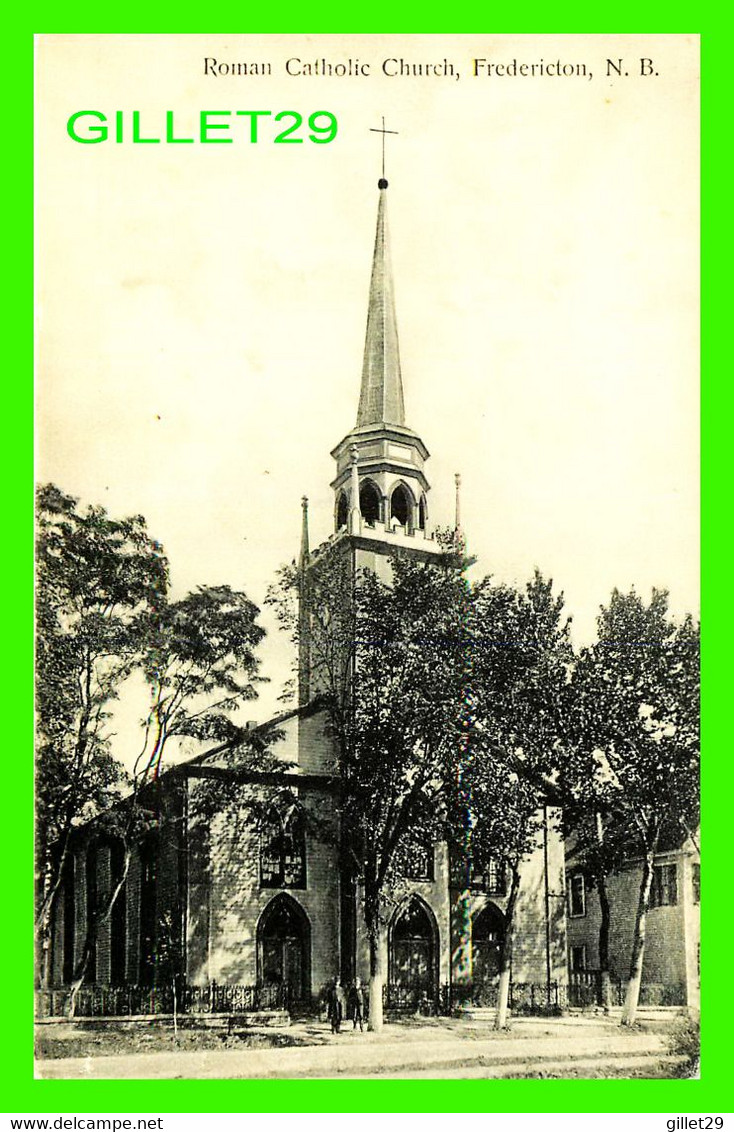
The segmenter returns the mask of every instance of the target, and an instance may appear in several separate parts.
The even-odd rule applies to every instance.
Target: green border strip
[[[11,730],[5,750],[5,837],[2,1028],[5,1109],[21,1113],[166,1112],[604,1112],[697,1113],[730,1111],[730,933],[716,923],[730,908],[728,877],[731,849],[723,834],[729,814],[730,689],[728,644],[721,529],[730,526],[729,421],[722,393],[730,388],[731,361],[714,331],[714,316],[732,291],[725,245],[730,230],[730,184],[715,172],[720,149],[728,156],[731,135],[730,34],[723,10],[622,5],[609,13],[567,6],[562,11],[525,5],[518,13],[489,12],[484,5],[464,6],[459,17],[399,0],[387,11],[351,7],[348,25],[383,32],[377,21],[388,18],[394,33],[475,33],[497,21],[490,34],[539,34],[553,16],[555,31],[590,33],[611,34],[611,29],[693,27],[702,31],[703,88],[705,321],[703,432],[704,440],[704,834],[707,862],[704,874],[703,966],[703,1078],[697,1081],[156,1081],[128,1082],[33,1081],[32,1074],[32,952],[29,926],[32,921],[31,594],[32,405],[31,366],[32,104],[32,36],[37,32],[120,33],[111,13],[87,2],[65,10],[14,9],[5,39],[5,139],[7,204],[5,214],[6,343],[13,359],[6,369],[5,451],[11,487],[6,496],[6,626],[4,661],[5,716]],[[308,24],[332,31],[348,22],[343,10],[334,1],[315,10],[291,3],[253,12],[230,4],[217,8],[217,23],[246,33],[291,32]],[[168,25],[167,34],[201,32],[201,9],[152,10],[137,0],[124,8],[125,30],[147,33]]]

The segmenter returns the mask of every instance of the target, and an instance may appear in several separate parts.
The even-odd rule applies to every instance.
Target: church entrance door
[[[435,919],[424,901],[416,897],[397,913],[391,925],[389,936],[389,989],[388,1000],[391,1008],[430,1012],[436,1008],[438,1000],[438,943]]]
[[[478,1001],[485,1005],[495,1005],[496,999],[501,953],[505,930],[504,914],[494,904],[488,903],[474,918],[472,924],[472,977],[475,995]]]
[[[289,896],[283,894],[271,901],[262,914],[258,928],[258,982],[261,987],[279,987],[288,1003],[305,1001],[310,992],[310,929],[307,917],[298,903]]]

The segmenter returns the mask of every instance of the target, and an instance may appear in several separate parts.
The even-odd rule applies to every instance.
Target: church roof
[[[357,427],[375,424],[405,425],[405,417],[392,272],[390,262],[386,210],[386,197],[387,183],[384,179],[380,181],[380,190],[375,241],[370,288],[368,313]]]

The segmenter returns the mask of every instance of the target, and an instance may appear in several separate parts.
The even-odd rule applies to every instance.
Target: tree
[[[128,795],[103,815],[101,826],[122,844],[123,854],[118,876],[92,917],[72,983],[70,1001],[71,1013],[102,926],[108,920],[127,878],[134,844],[158,821],[157,787],[167,746],[172,739],[186,737],[218,742],[222,752],[230,755],[250,745],[246,734],[231,714],[256,695],[258,660],[254,651],[265,632],[255,621],[260,610],[242,593],[225,586],[199,588],[182,599],[140,614],[136,626],[142,649],[140,664],[150,690],[150,704],[143,723],[144,741],[133,767]]]
[[[333,552],[305,570],[293,566],[281,572],[280,585],[270,598],[308,660],[312,692],[322,695],[339,752],[343,848],[362,887],[364,922],[370,950],[370,1026],[378,1030],[382,1024],[382,913],[399,878],[400,855],[409,840],[432,841],[451,830],[463,853],[491,851],[511,862],[513,873],[503,965],[504,1014],[506,1009],[513,916],[522,862],[535,843],[539,775],[554,762],[559,713],[558,690],[566,681],[570,649],[567,624],[561,621],[562,599],[552,596],[552,585],[537,574],[522,595],[486,580],[472,588],[465,577],[466,558],[460,537],[443,535],[445,555],[428,565],[400,553],[391,556],[389,576],[384,580],[368,570],[352,574],[349,559]],[[295,594],[301,597],[300,615],[291,601]]]
[[[313,564],[307,572],[293,566],[283,570],[270,598],[302,651],[308,650],[311,692],[322,699],[338,750],[342,851],[362,892],[363,914],[370,955],[370,1028],[382,1028],[383,955],[382,936],[384,906],[396,881],[397,861],[409,838],[431,842],[445,830],[443,788],[451,751],[459,736],[470,591],[464,572],[463,548],[456,543],[434,564],[420,563],[409,555],[393,554],[386,581],[370,570],[352,571],[350,559],[337,551]],[[300,612],[293,607],[296,594],[302,599]]]
[[[555,779],[567,753],[564,714],[569,671],[573,657],[569,634],[570,620],[563,615],[563,595],[554,596],[552,584],[537,571],[522,592],[484,580],[474,591],[472,606],[471,670],[464,691],[465,718],[463,742],[457,747],[453,812],[457,836],[463,836],[466,858],[503,860],[510,872],[510,887],[505,914],[505,932],[500,954],[500,975],[495,1026],[500,1029],[506,1026],[515,912],[524,863],[537,844],[549,786],[555,794]]]
[[[124,778],[122,768],[110,749],[110,712],[119,690],[140,658],[138,623],[141,612],[158,610],[165,599],[169,569],[160,544],[149,536],[142,516],[114,520],[102,507],[78,507],[78,500],[49,483],[38,489],[36,637],[37,756],[36,771],[38,900],[36,914],[40,980],[49,919],[58,892],[74,826],[109,805],[118,794]]]
[[[629,857],[630,838],[628,825],[615,807],[617,799],[601,764],[592,754],[584,750],[572,753],[563,773],[564,827],[566,835],[573,838],[575,857],[581,866],[588,888],[597,890],[600,912],[598,943],[599,973],[597,1000],[607,1013],[611,1007],[610,940],[612,909],[607,883],[609,875],[615,873]]]
[[[597,844],[599,876],[618,864],[620,840],[626,842],[626,859],[641,858],[642,871],[622,1023],[634,1024],[639,999],[644,953],[646,920],[653,877],[655,856],[663,834],[671,833],[680,838],[696,828],[698,822],[699,738],[699,629],[690,616],[677,624],[669,613],[667,592],[654,589],[648,604],[633,589],[628,595],[615,590],[607,607],[602,607],[598,620],[598,641],[580,655],[576,678],[580,742],[588,771],[592,759],[597,766],[592,779],[598,784],[596,812],[607,814],[606,827],[614,832],[606,844]]]

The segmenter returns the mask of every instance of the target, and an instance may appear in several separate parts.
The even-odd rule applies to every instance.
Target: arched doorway
[[[391,923],[388,935],[390,1004],[393,1008],[434,1010],[438,1000],[438,932],[435,918],[427,905],[420,897],[414,896],[397,911]]]
[[[307,916],[299,904],[288,895],[282,894],[273,899],[266,907],[261,915],[257,930],[258,982],[260,986],[287,986],[289,997],[299,1001],[306,999],[310,993],[310,926]]]
[[[501,952],[504,939],[505,927],[504,916],[498,907],[492,903],[488,903],[472,919],[472,975],[475,984],[492,984],[499,975]]]

